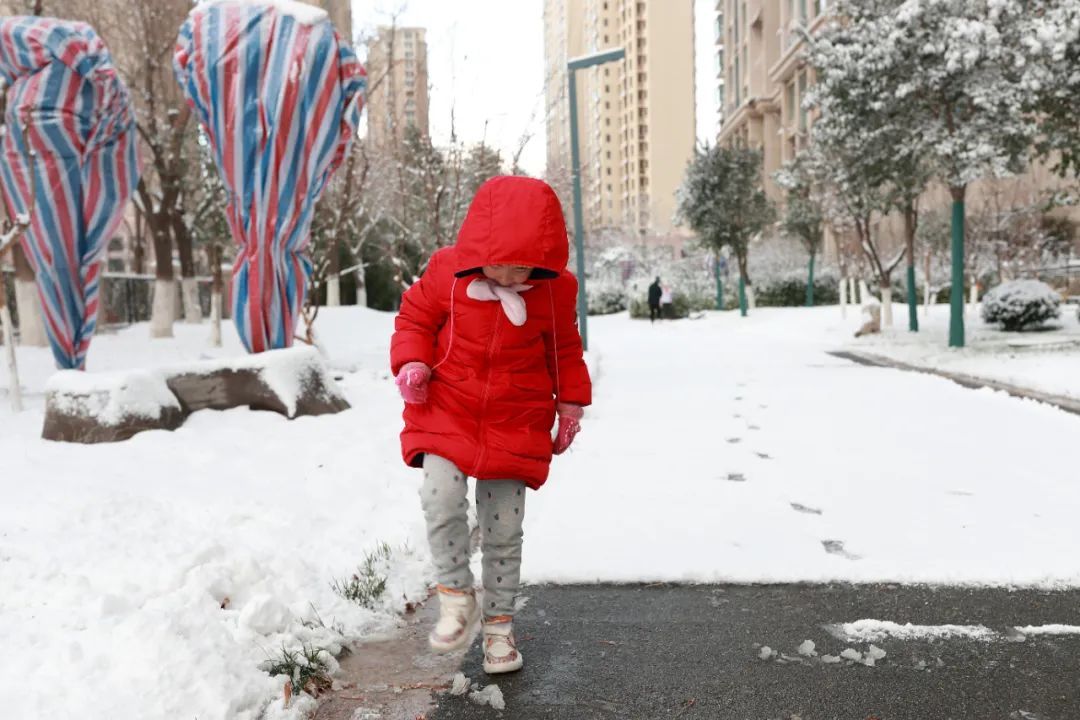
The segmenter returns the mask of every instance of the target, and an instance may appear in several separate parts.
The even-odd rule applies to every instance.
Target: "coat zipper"
[[[478,449],[473,473],[474,477],[480,474],[487,456],[486,436],[487,432],[486,415],[490,394],[493,359],[496,353],[499,339],[501,335],[502,325],[501,320],[502,316],[501,307],[495,303],[495,326],[487,349],[486,358],[487,363],[485,383],[481,399],[480,411],[478,415]]]

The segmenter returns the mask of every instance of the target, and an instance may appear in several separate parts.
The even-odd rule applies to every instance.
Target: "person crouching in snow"
[[[435,652],[449,652],[465,646],[474,623],[483,615],[484,670],[489,674],[519,670],[523,663],[511,626],[519,587],[526,491],[539,489],[547,479],[552,456],[565,452],[579,430],[584,406],[591,404],[591,383],[576,322],[577,280],[567,271],[568,241],[560,202],[548,184],[531,178],[503,176],[484,182],[473,200],[454,246],[436,251],[422,276],[404,295],[391,342],[391,366],[405,404],[401,444],[405,463],[424,470],[421,499],[437,575],[440,616],[428,639]],[[475,497],[483,558],[483,608],[478,605],[470,569],[467,477],[475,477]]]

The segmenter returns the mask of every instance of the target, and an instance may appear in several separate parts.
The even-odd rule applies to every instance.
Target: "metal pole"
[[[573,193],[574,238],[576,251],[578,290],[578,320],[583,349],[588,350],[587,319],[587,304],[582,201],[578,129],[575,69],[569,67],[568,77],[572,177]]]
[[[965,208],[964,197],[962,192],[954,192],[952,210],[951,243],[952,277],[952,284],[950,296],[951,307],[949,337],[949,346],[959,348],[965,346],[964,306],[964,222]]]

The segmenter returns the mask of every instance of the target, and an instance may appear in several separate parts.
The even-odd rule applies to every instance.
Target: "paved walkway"
[[[502,714],[459,697],[442,697],[428,720],[467,720],[489,718],[584,720],[591,719],[855,720],[1071,720],[1080,716],[1080,635],[1020,636],[1011,627],[1054,624],[1080,625],[1080,591],[1048,592],[880,586],[668,586],[666,587],[570,586],[529,588],[530,602],[518,620],[527,666],[521,673],[496,679],[508,705]],[[888,653],[871,667],[853,662],[825,663],[820,656],[852,648],[866,654],[872,642],[839,639],[830,626],[868,618],[932,626],[946,624],[981,625],[996,634],[990,639],[876,639],[872,644]],[[470,678],[486,683],[477,642],[466,658],[463,670]],[[815,642],[816,657],[801,656],[797,650],[806,639]],[[782,654],[762,660],[762,644]]]

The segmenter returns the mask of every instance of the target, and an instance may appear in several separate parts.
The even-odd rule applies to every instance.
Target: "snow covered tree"
[[[814,305],[814,281],[815,261],[823,243],[825,216],[819,188],[806,156],[798,156],[774,175],[776,181],[786,192],[785,207],[780,222],[781,231],[800,242],[809,255],[806,300],[807,307]]]
[[[706,147],[696,149],[677,194],[677,218],[696,232],[701,243],[719,257],[722,248],[728,247],[737,259],[739,274],[739,301],[741,313],[745,316],[747,312],[749,286],[748,257],[750,241],[775,220],[776,213],[761,184],[762,158],[760,151],[739,147]]]
[[[1026,4],[1020,0],[907,0],[888,16],[893,26],[875,54],[873,73],[899,80],[889,97],[916,118],[925,157],[936,176],[949,188],[952,198],[952,307],[949,344],[956,347],[964,346],[963,291],[965,198],[968,185],[979,178],[1012,174],[1021,169],[1036,133],[1036,120],[1028,110],[1033,98],[1029,65],[1030,49],[1025,42]]]
[[[1071,172],[1074,178],[1080,175],[1080,0],[1042,0],[1029,9],[1027,25],[1022,34],[1023,40],[1032,54],[1031,73],[1034,92],[1032,111],[1037,113],[1040,123],[1037,147],[1041,154],[1055,158],[1055,170],[1064,177]]]

